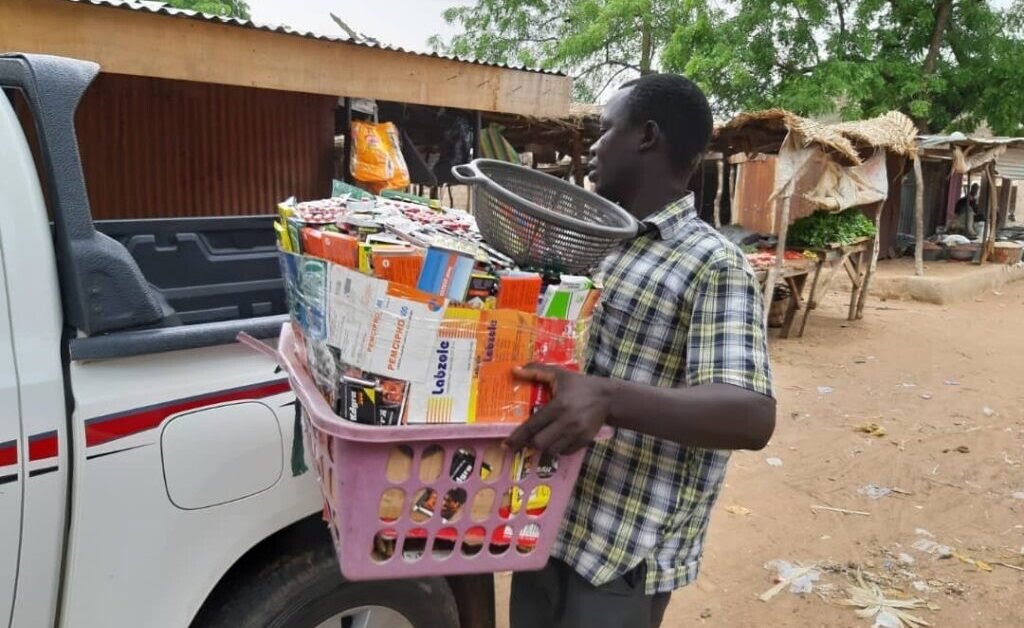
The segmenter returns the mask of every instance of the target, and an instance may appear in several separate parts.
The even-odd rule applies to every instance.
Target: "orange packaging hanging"
[[[354,178],[363,183],[376,193],[386,189],[402,189],[410,184],[409,171],[401,151],[401,144],[397,127],[391,122],[378,123],[352,120],[351,127],[353,142],[351,173]]]

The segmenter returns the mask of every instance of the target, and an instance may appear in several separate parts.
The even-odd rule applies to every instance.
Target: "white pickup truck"
[[[46,56],[0,54],[0,339],[0,626],[94,628],[272,627],[291,628],[367,626],[443,628],[493,626],[493,589],[490,576],[358,583],[342,581],[321,515],[321,499],[304,454],[294,398],[274,363],[234,342],[239,331],[273,339],[282,324],[285,305],[269,217],[92,222],[74,130],[75,108],[100,69],[93,63]]]

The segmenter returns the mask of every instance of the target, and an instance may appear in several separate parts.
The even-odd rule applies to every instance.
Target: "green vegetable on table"
[[[851,208],[837,214],[822,210],[817,211],[811,215],[797,220],[790,225],[787,238],[789,244],[815,248],[822,248],[834,244],[849,244],[866,237],[873,237],[876,231],[874,224],[857,209]]]

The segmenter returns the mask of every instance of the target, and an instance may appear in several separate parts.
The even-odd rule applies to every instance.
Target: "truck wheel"
[[[457,628],[459,624],[456,602],[445,580],[441,578],[389,581],[347,582],[342,579],[331,546],[320,546],[264,563],[263,567],[237,583],[227,598],[207,605],[193,623],[193,628]]]

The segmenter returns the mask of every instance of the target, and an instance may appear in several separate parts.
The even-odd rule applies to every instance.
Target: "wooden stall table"
[[[818,306],[818,294],[826,294],[839,269],[845,269],[852,283],[852,287],[848,315],[848,320],[852,321],[858,319],[858,305],[866,296],[862,292],[867,283],[870,268],[865,259],[872,238],[863,238],[850,244],[837,244],[822,248],[793,248],[797,251],[814,254],[814,259],[811,259],[814,275],[801,324],[797,336],[803,336],[810,312]],[[822,270],[827,263],[830,268],[823,285],[819,282]]]
[[[812,268],[805,263],[795,265],[791,264],[785,264],[782,271],[776,278],[776,283],[784,283],[789,289],[791,295],[780,331],[780,338],[789,338],[796,320],[796,312],[803,307],[805,311],[804,321],[806,321],[806,313],[808,309],[803,298],[803,294]],[[767,280],[769,271],[766,269],[754,271],[756,276],[763,287]],[[803,327],[801,327],[799,337],[803,332]]]

